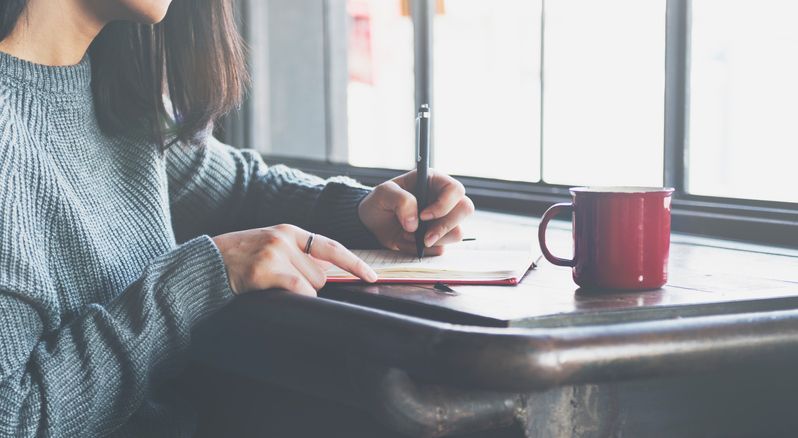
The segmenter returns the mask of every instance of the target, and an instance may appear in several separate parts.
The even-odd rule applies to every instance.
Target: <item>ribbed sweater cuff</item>
[[[314,213],[314,221],[312,229],[319,233],[337,240],[349,248],[378,248],[382,245],[363,223],[358,214],[358,208],[361,201],[370,193],[371,189],[360,185],[354,185],[349,181],[329,181],[317,200]]]
[[[168,291],[173,304],[182,311],[188,321],[192,326],[197,322],[222,307],[234,298],[222,256],[218,249],[210,237],[206,236],[200,236],[183,244],[168,254],[168,263],[173,271],[163,288]]]

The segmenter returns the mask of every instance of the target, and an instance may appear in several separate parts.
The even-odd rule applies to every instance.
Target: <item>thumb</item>
[[[409,192],[405,190],[393,181],[389,181],[382,184],[375,189],[381,191],[378,195],[380,199],[380,204],[385,210],[392,211],[404,230],[408,232],[414,232],[418,227],[418,215],[416,198]]]

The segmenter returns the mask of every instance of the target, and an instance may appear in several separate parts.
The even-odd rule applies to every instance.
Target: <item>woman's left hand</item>
[[[414,170],[379,185],[360,203],[358,213],[361,220],[380,242],[386,248],[415,254],[416,250],[414,234],[418,227],[419,214],[416,199],[413,193],[416,182],[416,171]],[[435,172],[430,169],[429,186],[431,203],[421,213],[421,220],[428,222],[424,240],[427,255],[438,255],[442,253],[444,245],[461,241],[463,237],[460,223],[474,212],[474,204],[465,194],[465,190],[462,184],[450,176]]]

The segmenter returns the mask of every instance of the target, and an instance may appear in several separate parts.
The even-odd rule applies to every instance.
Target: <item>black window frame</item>
[[[798,203],[793,203],[695,195],[686,191],[686,177],[687,125],[689,121],[689,84],[690,0],[666,0],[666,21],[664,149],[664,185],[676,189],[672,206],[672,230],[683,233],[792,248],[798,248]],[[345,0],[317,0],[324,3],[324,24],[320,33],[324,43],[323,65],[326,82],[326,159],[291,157],[290,152],[270,149],[263,157],[269,162],[280,162],[320,176],[348,175],[366,184],[375,185],[400,174],[403,170],[375,168],[361,168],[338,161],[347,154],[340,136],[346,129],[346,96],[346,48]],[[540,216],[551,204],[570,200],[568,186],[542,182],[529,183],[457,175],[466,187],[469,195],[480,209],[536,216]],[[432,96],[432,70],[431,45],[435,0],[410,0],[414,25],[415,103],[428,102]],[[250,115],[233,117],[237,132],[245,132],[235,137],[245,140],[244,146],[250,146],[249,141],[262,135],[260,125]],[[253,71],[254,83],[268,80],[266,72]],[[247,111],[250,105],[245,105],[241,111]],[[250,24],[247,29],[260,28]],[[268,0],[279,4],[283,0]],[[547,0],[542,0],[544,12]],[[546,28],[544,20],[541,32]]]

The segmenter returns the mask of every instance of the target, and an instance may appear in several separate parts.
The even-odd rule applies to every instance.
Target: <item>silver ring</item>
[[[306,254],[310,254],[311,252],[311,248],[315,234],[311,233],[308,238],[304,251]]]

